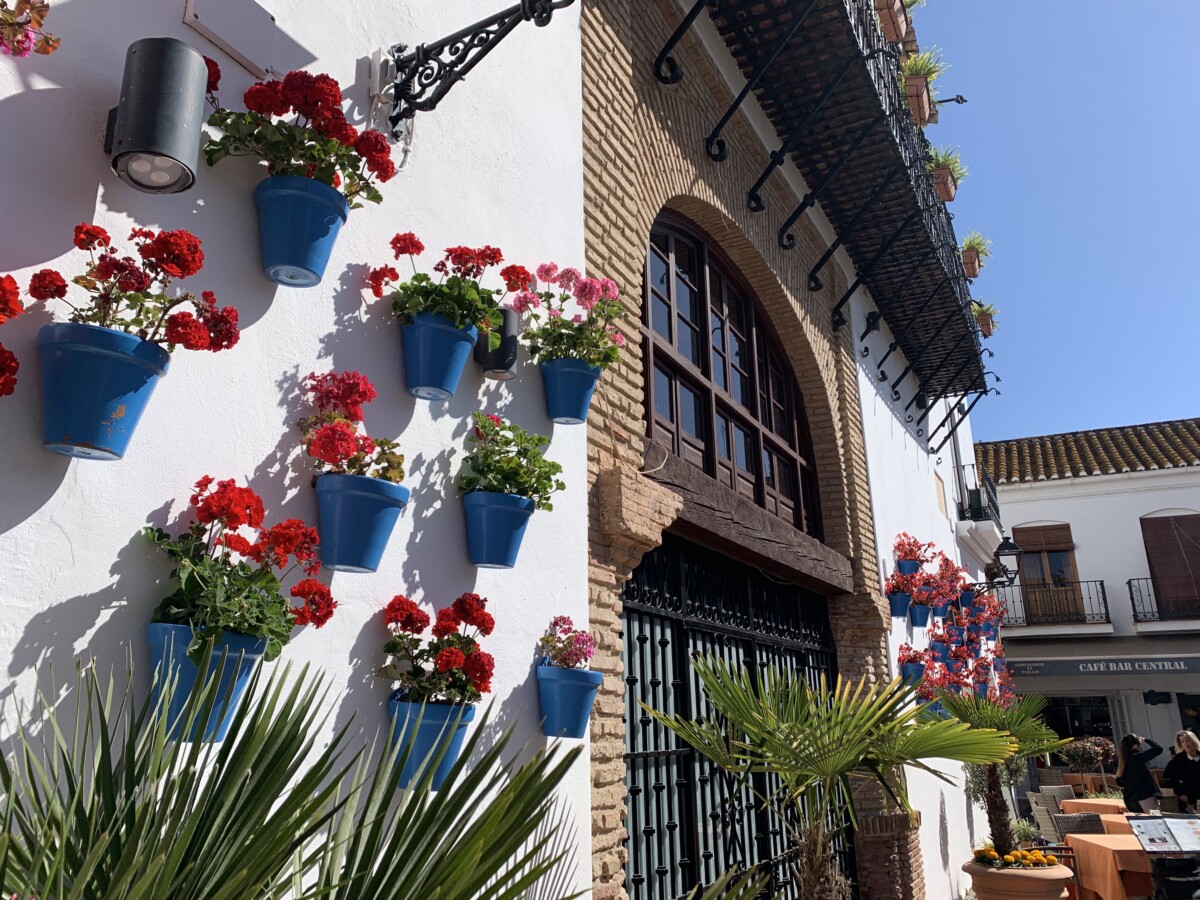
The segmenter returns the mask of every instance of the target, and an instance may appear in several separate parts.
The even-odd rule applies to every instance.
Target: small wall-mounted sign
[[[1200,673],[1200,656],[1157,656],[1153,657],[1130,657],[1027,660],[1007,660],[1008,671],[1015,677],[1073,676],[1167,674],[1185,674]]]

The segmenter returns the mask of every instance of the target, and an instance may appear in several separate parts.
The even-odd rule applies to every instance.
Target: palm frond
[[[1011,735],[1017,746],[1015,753],[1019,758],[1034,756],[1055,750],[1070,743],[1070,738],[1062,739],[1043,722],[1041,714],[1047,704],[1045,698],[1035,694],[1019,695],[1007,706],[969,694],[960,695],[948,692],[939,692],[938,698],[947,714],[972,729],[988,729],[1006,732]],[[976,760],[964,760],[968,762],[979,762]]]

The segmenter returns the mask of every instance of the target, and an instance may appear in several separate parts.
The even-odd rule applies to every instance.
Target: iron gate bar
[[[676,84],[684,77],[682,71],[670,53],[678,44],[685,33],[689,30],[703,8],[707,5],[717,8],[719,0],[697,0],[661,50],[653,63],[654,74],[658,81],[664,84]]]
[[[781,248],[790,250],[796,246],[796,237],[790,233],[790,229],[808,209],[815,205],[818,198],[836,177],[878,124],[887,118],[887,113],[881,113],[873,118],[832,168],[824,180],[817,188],[810,190],[780,228],[778,234],[778,243]]]
[[[928,401],[922,414],[917,420],[915,424],[919,425],[927,418],[935,404],[943,399],[949,391],[949,387],[944,387],[933,400]],[[919,386],[918,395],[922,393],[926,393],[928,389],[923,384]],[[904,408],[906,412],[916,399],[916,395]],[[967,366],[972,361],[968,358],[963,361],[961,368]],[[956,371],[951,381],[962,372]]]
[[[920,359],[936,339],[958,314],[959,310],[951,310],[937,330],[926,342],[921,349],[917,352],[916,359],[910,359],[903,371],[891,385],[893,400],[899,400],[898,386],[912,370],[916,361]]]
[[[548,25],[555,11],[572,5],[575,0],[523,0],[515,5],[432,43],[418,45],[413,52],[404,55],[408,45],[399,42],[390,49],[395,62],[393,106],[389,119],[391,134],[398,139],[400,123],[420,112],[432,111],[446,94],[474,68],[491,50],[523,21],[533,21],[538,28]],[[441,59],[442,53],[448,53],[448,59]]]
[[[779,149],[769,154],[769,163],[747,194],[748,206],[751,211],[758,212],[765,209],[765,205],[759,193],[772,173],[781,166],[836,88],[853,65],[861,60],[850,57],[835,77],[824,90],[818,100],[807,109],[804,119],[794,128]],[[864,61],[879,53],[892,52],[880,47],[860,59]]]
[[[863,217],[875,204],[882,197],[883,193],[902,169],[894,168],[888,175],[875,189],[868,199],[843,228],[843,230],[853,231]],[[843,241],[840,232],[822,256],[810,271],[808,277],[808,287],[810,291],[818,291],[823,289],[824,285],[818,274],[840,247]]]
[[[727,158],[728,154],[726,143],[720,136],[724,128],[734,116],[746,98],[756,86],[791,40],[802,27],[806,18],[820,0],[811,0],[808,5],[770,55],[759,67],[752,77],[747,81],[705,141],[706,154],[714,161],[721,162]]]
[[[840,311],[863,282],[870,275],[874,268],[910,224],[922,214],[919,209],[910,214],[876,252],[864,269],[856,274],[856,279],[843,295],[832,311],[832,322],[835,330],[846,324],[846,320]]]
[[[933,452],[935,454],[940,453],[945,444],[951,439],[963,422],[967,420],[970,414],[981,399],[991,393],[994,389],[990,388],[986,391],[978,392],[965,411],[962,416],[949,431],[947,435]],[[932,432],[930,436],[932,439]]]

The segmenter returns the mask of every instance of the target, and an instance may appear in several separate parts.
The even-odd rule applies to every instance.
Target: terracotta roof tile
[[[988,473],[996,484],[1050,480],[1194,466],[1200,467],[1200,417],[1178,420],[1087,431],[1037,436],[1005,441],[980,442],[975,445],[976,463]]]

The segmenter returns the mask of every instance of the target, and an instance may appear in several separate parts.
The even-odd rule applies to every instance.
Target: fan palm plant
[[[854,782],[878,782],[904,811],[911,812],[902,776],[903,765],[913,765],[949,782],[948,778],[926,762],[938,758],[980,763],[1002,760],[1016,748],[1012,739],[1001,731],[973,729],[957,721],[922,719],[913,686],[901,680],[877,684],[838,682],[831,690],[824,683],[813,689],[801,677],[767,667],[760,675],[710,656],[693,660],[693,666],[716,717],[693,719],[680,715],[670,716],[646,707],[656,720],[721,768],[745,779],[753,773],[769,773],[779,777],[780,791],[762,801],[790,806],[802,824],[792,838],[800,845],[799,886],[801,896],[832,897],[838,888],[831,852],[836,831],[829,826],[838,800],[844,800],[851,825],[857,822],[851,787]]]
[[[957,721],[974,729],[981,729],[988,733],[1002,731],[1010,734],[1017,744],[1014,757],[1026,758],[1055,750],[1066,745],[1070,740],[1063,740],[1042,721],[1041,714],[1046,704],[1044,697],[1030,694],[1019,696],[1007,703],[985,700],[970,694],[959,695],[940,691],[938,698],[944,710],[951,718],[941,721]],[[1010,853],[1017,847],[1004,794],[1001,764],[997,761],[984,764],[984,805],[990,829],[990,838],[996,852],[1002,856]],[[927,711],[923,714],[926,721],[938,721],[938,714]]]
[[[39,693],[31,726],[15,715],[7,718],[16,749],[0,763],[0,892],[28,900],[225,900],[333,897],[417,897],[441,900],[474,900],[478,897],[514,898],[557,866],[564,854],[556,850],[552,792],[579,752],[539,754],[523,766],[505,766],[501,760],[509,735],[482,751],[485,717],[440,793],[431,792],[432,774],[445,748],[435,751],[409,789],[399,793],[396,783],[410,747],[387,748],[372,773],[365,750],[350,747],[342,729],[322,752],[317,748],[327,690],[323,677],[304,668],[291,677],[287,666],[259,689],[257,673],[248,693],[259,699],[242,705],[221,745],[169,741],[166,711],[176,685],[166,684],[158,704],[135,705],[128,682],[122,687],[85,666],[62,699]],[[183,733],[229,698],[217,696],[218,674],[189,694]]]

